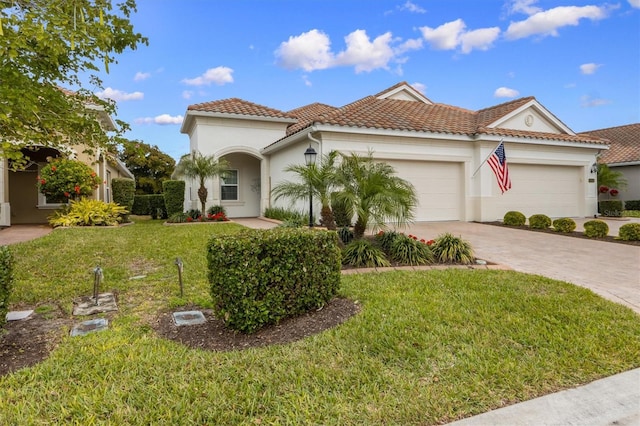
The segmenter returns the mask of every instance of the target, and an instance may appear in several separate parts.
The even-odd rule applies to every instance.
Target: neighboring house
[[[280,182],[295,178],[282,170],[289,164],[303,164],[303,153],[310,144],[320,156],[332,150],[366,155],[371,150],[375,158],[393,165],[399,176],[413,183],[420,200],[414,216],[417,221],[459,220],[464,221],[493,221],[499,219],[509,210],[518,210],[527,215],[542,213],[552,217],[569,216],[593,216],[597,210],[596,176],[593,170],[598,153],[608,147],[600,138],[576,134],[531,96],[477,111],[435,103],[404,82],[339,108],[317,103],[285,112],[236,98],[189,105],[180,131],[190,136],[190,150],[226,158],[231,164],[232,174],[225,179],[216,179],[209,182],[209,205],[222,204],[230,217],[253,217],[261,215],[273,202],[269,190]],[[502,138],[504,142],[513,188],[502,195],[489,165],[480,166]],[[187,182],[185,208],[198,208],[197,183]],[[279,200],[278,205],[288,207],[287,200]]]
[[[603,152],[598,159],[599,163],[606,164],[612,170],[622,173],[627,182],[626,188],[618,188],[620,191],[618,198],[625,201],[630,200],[640,200],[640,123],[626,125],[596,130],[580,133],[580,134],[588,137],[598,137],[606,140],[610,147],[608,151]]]
[[[61,147],[57,149],[49,147],[30,146],[21,150],[28,161],[27,167],[21,170],[13,171],[6,159],[0,161],[0,226],[8,226],[15,224],[47,223],[47,219],[54,211],[63,205],[47,202],[46,197],[38,191],[37,177],[41,168],[46,164],[48,159],[59,157],[75,158],[91,166],[102,180],[101,184],[94,192],[94,199],[111,202],[111,179],[120,177],[135,178],[121,161],[111,154],[99,151],[93,155],[84,154],[82,147]],[[115,124],[112,118],[106,112],[98,110],[98,117],[103,128],[107,131],[115,130]]]

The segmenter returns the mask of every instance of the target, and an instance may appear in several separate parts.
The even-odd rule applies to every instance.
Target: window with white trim
[[[224,174],[226,175],[220,177],[220,185],[221,201],[238,201],[238,170],[230,170]]]

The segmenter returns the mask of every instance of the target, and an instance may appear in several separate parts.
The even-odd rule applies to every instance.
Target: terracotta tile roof
[[[292,125],[287,128],[287,135],[295,133],[304,128],[305,128],[313,123],[315,117],[336,110],[337,108],[332,106],[320,103],[314,103],[288,111],[287,114],[294,116],[298,118],[298,122]]]
[[[518,99],[483,109],[477,111],[478,121],[478,126],[483,127],[491,123],[517,109],[529,102],[535,100],[535,98],[531,96]]]
[[[252,116],[289,119],[295,119],[295,117],[279,110],[254,103],[237,98],[230,98],[221,100],[196,104],[189,105],[187,109],[189,111],[197,111],[227,114],[234,114]]]
[[[606,139],[610,146],[609,150],[602,153],[598,162],[609,164],[632,162],[640,162],[640,123],[589,131],[580,133],[582,135]]]

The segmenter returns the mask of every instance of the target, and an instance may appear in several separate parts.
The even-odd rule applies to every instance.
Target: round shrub
[[[433,262],[433,255],[429,247],[426,243],[421,242],[403,235],[401,235],[393,240],[390,249],[390,255],[393,260],[402,264],[413,265],[425,265]]]
[[[362,239],[353,241],[347,245],[343,251],[342,264],[358,267],[385,267],[390,266],[390,264],[382,250],[366,240]]]
[[[436,261],[443,263],[471,264],[474,260],[474,255],[470,243],[449,233],[445,233],[436,238],[435,243],[430,247],[433,253]]]
[[[587,237],[592,238],[602,238],[607,236],[609,231],[609,227],[608,227],[607,223],[601,220],[591,220],[584,223],[584,233]]]
[[[552,220],[547,216],[543,214],[534,214],[529,219],[529,226],[533,229],[545,229],[549,228],[552,224]]]
[[[6,315],[8,311],[9,301],[9,297],[12,291],[14,278],[14,274],[13,270],[14,266],[14,257],[8,246],[0,246],[0,327],[2,327],[6,320]]]
[[[640,223],[630,223],[624,225],[620,227],[619,232],[619,238],[625,241],[640,241]]]
[[[521,226],[525,225],[526,221],[526,217],[523,213],[516,211],[509,211],[504,215],[503,222],[505,225],[512,226]]]
[[[554,229],[558,232],[567,233],[573,232],[576,228],[576,224],[574,220],[570,218],[560,218],[553,221],[553,225]]]

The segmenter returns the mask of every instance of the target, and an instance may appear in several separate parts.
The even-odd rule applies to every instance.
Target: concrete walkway
[[[33,225],[14,225],[0,230],[0,245],[8,245],[31,240],[42,237],[53,231],[52,227],[48,225],[35,224]]]

